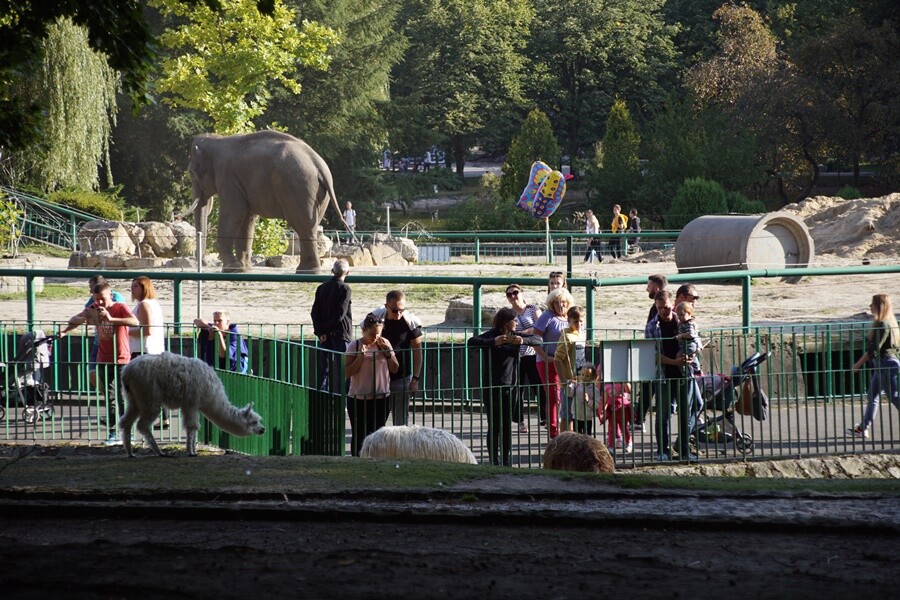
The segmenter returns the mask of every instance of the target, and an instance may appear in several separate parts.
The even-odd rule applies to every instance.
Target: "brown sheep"
[[[543,467],[545,469],[600,473],[611,473],[615,472],[614,462],[606,446],[600,441],[588,435],[572,432],[562,432],[548,443],[545,449]]]

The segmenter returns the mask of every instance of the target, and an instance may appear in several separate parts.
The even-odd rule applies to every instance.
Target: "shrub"
[[[20,223],[24,214],[15,201],[3,198],[3,192],[0,192],[0,247],[12,253],[13,253],[22,234]]]
[[[561,152],[549,119],[546,114],[536,109],[531,111],[522,126],[520,133],[512,142],[505,162],[502,166],[502,175],[499,193],[507,199],[518,198],[527,184],[532,164],[537,160],[541,160],[554,169],[559,169],[561,162]]]
[[[72,189],[65,189],[51,193],[48,198],[50,202],[65,206],[97,216],[103,219],[116,221],[122,219],[122,211],[117,201],[117,197],[113,195],[91,191]]]
[[[666,218],[666,227],[670,229],[680,229],[697,217],[710,214],[721,214],[728,211],[727,195],[724,189],[718,182],[697,178],[689,178],[679,187]]]
[[[859,190],[851,185],[846,185],[838,191],[837,196],[846,200],[850,200],[857,199],[861,198],[861,194]]]
[[[286,221],[280,219],[260,218],[256,223],[252,248],[253,255],[262,255],[268,257],[284,254],[288,247],[287,232],[288,229]]]
[[[537,228],[541,221],[515,207],[515,202],[498,194],[493,190],[487,189],[481,193],[469,197],[461,203],[454,206],[447,211],[444,223],[447,229],[451,231],[526,231]]]
[[[727,203],[729,212],[741,214],[755,214],[769,212],[765,203],[759,200],[751,200],[739,192],[727,192]]]

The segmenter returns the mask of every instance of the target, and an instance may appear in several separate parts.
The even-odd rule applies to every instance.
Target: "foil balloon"
[[[532,213],[535,218],[546,218],[552,215],[560,205],[566,192],[566,184],[564,175],[559,171],[550,171],[542,180],[538,186],[537,192],[535,196],[532,208]]]
[[[519,208],[533,215],[533,207],[539,187],[544,179],[552,170],[548,165],[540,161],[537,161],[532,164],[528,182],[516,205]]]

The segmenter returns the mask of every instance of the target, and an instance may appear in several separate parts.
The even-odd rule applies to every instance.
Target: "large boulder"
[[[374,266],[374,262],[369,247],[344,244],[333,246],[331,250],[331,255],[332,259],[346,259],[351,267],[370,266]]]
[[[78,233],[78,248],[83,252],[95,253],[100,252],[109,252],[119,255],[131,255],[135,254],[137,247],[132,238],[129,229],[120,222],[100,220],[96,220],[85,223]]]
[[[0,258],[0,269],[9,268],[23,269],[21,268],[36,269],[44,268],[42,264],[43,262],[40,256],[29,256],[21,255],[15,258]],[[0,293],[5,294],[21,293],[26,292],[26,279],[23,277],[12,277],[0,276]],[[39,293],[43,292],[44,286],[44,277],[33,277],[35,293]]]
[[[173,258],[179,255],[175,252],[178,240],[171,226],[165,223],[157,222],[145,222],[138,225],[145,233],[144,239],[145,245],[141,248],[149,247],[152,252],[151,256],[166,258]],[[142,255],[147,255],[148,253],[142,251]]]

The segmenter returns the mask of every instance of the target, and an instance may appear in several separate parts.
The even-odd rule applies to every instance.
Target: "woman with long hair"
[[[140,325],[129,328],[129,343],[132,359],[143,354],[161,354],[165,349],[165,332],[162,309],[157,297],[152,281],[146,276],[139,276],[131,282],[131,297],[136,303],[132,310]],[[162,407],[162,427],[167,429],[170,425],[168,409]]]
[[[872,297],[870,308],[873,316],[873,321],[866,334],[866,350],[857,362],[852,367],[854,371],[860,370],[865,363],[872,361],[872,371],[868,391],[868,401],[862,422],[850,430],[851,434],[864,438],[870,437],[870,429],[877,412],[881,392],[885,392],[889,400],[896,408],[900,410],[900,328],[894,314],[890,297],[886,294],[877,294]]]
[[[541,426],[546,426],[546,397],[537,368],[537,355],[533,346],[520,345],[519,384],[513,408],[513,420],[519,424],[519,433],[523,434],[528,433],[524,412],[525,401],[529,390],[537,390],[539,397],[539,417]],[[523,289],[517,284],[510,284],[506,290],[506,296],[511,308],[516,314],[516,334],[521,335],[532,335],[534,324],[543,312],[537,305],[525,303]]]

